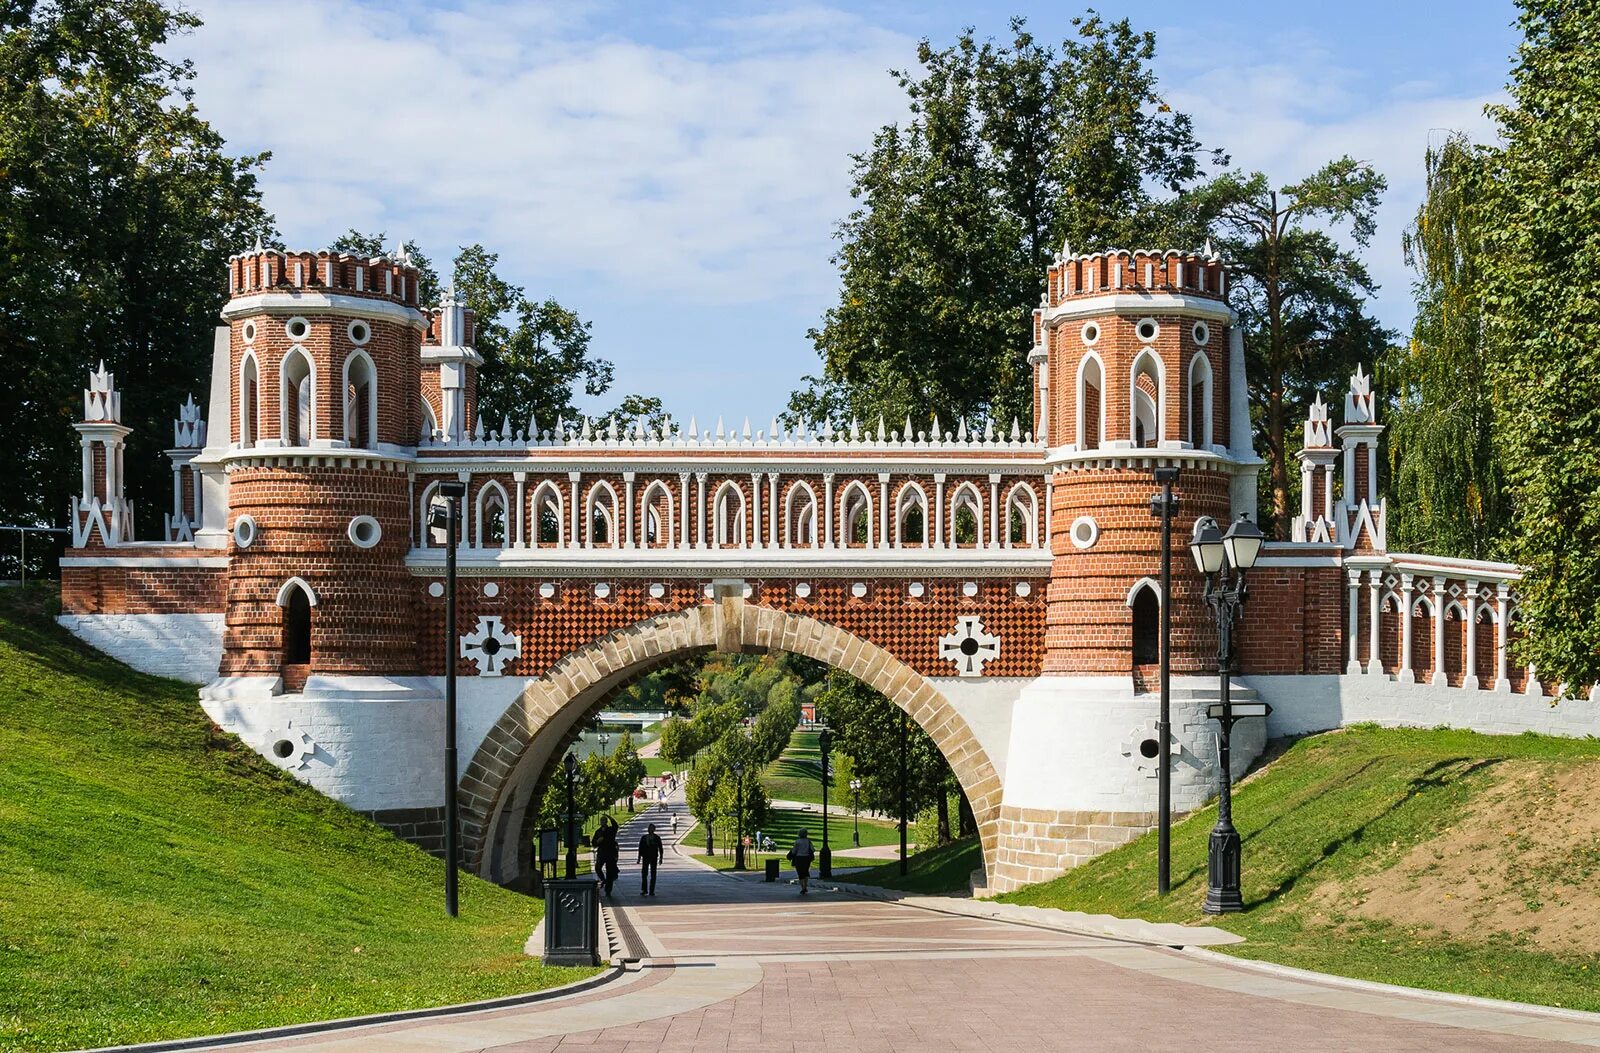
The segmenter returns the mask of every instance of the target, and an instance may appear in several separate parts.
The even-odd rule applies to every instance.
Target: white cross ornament
[[[461,636],[460,656],[473,661],[483,676],[500,676],[503,664],[520,656],[520,639],[503,626],[499,616],[479,616],[476,631]]]
[[[984,664],[1000,655],[1000,639],[986,632],[979,616],[967,616],[959,619],[954,630],[939,639],[940,655],[955,664],[958,677],[978,677],[983,675]]]

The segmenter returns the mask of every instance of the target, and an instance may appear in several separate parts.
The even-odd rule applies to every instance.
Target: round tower
[[[273,251],[260,248],[230,259],[229,299],[221,315],[229,327],[231,420],[210,425],[227,429],[230,553],[222,676],[282,678],[275,691],[300,692],[311,675],[403,675],[417,671],[410,577],[403,564],[410,542],[410,464],[423,416],[419,377],[422,339],[429,320],[419,307],[418,272],[405,257],[360,258],[346,254]]]
[[[1185,548],[1190,524],[1207,514],[1225,526],[1237,511],[1252,511],[1257,461],[1250,448],[1241,347],[1225,300],[1227,272],[1214,253],[1113,251],[1085,256],[1063,255],[1050,269],[1047,295],[1038,312],[1039,345],[1034,356],[1051,476],[1053,565],[1044,672],[1060,674],[1133,676],[1138,687],[1159,661],[1160,521],[1151,511],[1156,466],[1178,467],[1175,555],[1172,667],[1177,674],[1214,670],[1214,637]]]

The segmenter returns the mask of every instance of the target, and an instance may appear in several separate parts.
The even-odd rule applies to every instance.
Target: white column
[[[1358,654],[1359,646],[1359,591],[1362,573],[1359,569],[1351,569],[1347,571],[1348,589],[1348,649],[1347,674],[1360,674],[1362,669]]]
[[[776,549],[781,545],[778,524],[778,473],[772,472],[767,474],[768,488],[768,530],[769,546]]]
[[[696,512],[697,532],[696,547],[702,549],[707,548],[706,537],[706,484],[707,472],[696,472],[697,493]]]
[[[945,473],[935,473],[935,500],[933,512],[933,548],[940,549],[944,548],[943,531],[944,485],[946,477]]]
[[[1415,683],[1416,679],[1411,663],[1412,653],[1412,606],[1414,582],[1413,574],[1401,573],[1401,588],[1402,634],[1399,675],[1398,679],[1405,683]]]
[[[1368,572],[1369,586],[1369,655],[1367,670],[1369,674],[1384,674],[1380,645],[1381,598],[1383,569],[1373,569]]]
[[[753,472],[750,476],[751,481],[752,511],[749,517],[752,549],[763,549],[761,522],[762,494],[761,473]]]
[[[986,546],[979,547],[997,548],[1001,547],[999,529],[1001,520],[998,502],[998,487],[1001,477],[998,473],[991,473],[989,477],[990,486],[989,517],[989,534]],[[1009,538],[1009,529],[1005,536]]]
[[[890,473],[878,473],[879,487],[879,506],[877,547],[887,548],[891,546],[889,529],[888,488]]]
[[[173,523],[175,527],[184,517],[182,499],[183,490],[182,477],[182,466],[175,463],[172,467],[173,479]]]
[[[680,549],[689,547],[689,507],[690,499],[689,472],[680,472],[679,516],[680,523],[678,532],[675,542],[676,547]]]
[[[82,474],[81,497],[86,501],[93,497],[92,446],[91,440],[86,437],[80,440],[82,459]]]
[[[1436,576],[1432,578],[1433,636],[1433,658],[1434,670],[1430,681],[1435,686],[1447,686],[1448,680],[1444,670],[1444,627],[1445,615],[1444,602],[1446,595],[1444,578]]]
[[[458,480],[467,485],[467,489],[460,503],[459,525],[461,533],[459,547],[471,547],[473,538],[472,527],[472,503],[474,496],[471,486],[471,476],[469,472],[458,472]],[[453,544],[456,539],[451,539]]]
[[[833,505],[833,473],[826,473],[823,475],[824,485],[824,527],[822,535],[822,547],[829,549],[834,548]]]
[[[569,472],[568,476],[570,483],[570,532],[568,542],[568,548],[576,548],[580,546],[579,529],[580,510],[579,499],[579,488],[580,472]]]
[[[1496,589],[1497,610],[1496,629],[1496,679],[1493,690],[1500,693],[1510,693],[1511,688],[1508,676],[1508,621],[1510,610],[1509,586],[1501,582]]]
[[[1466,632],[1463,665],[1462,688],[1475,689],[1480,686],[1476,673],[1476,616],[1478,581],[1469,578],[1466,582]]]
[[[631,549],[635,547],[634,532],[634,493],[636,476],[634,472],[623,472],[623,477],[625,485],[625,496],[626,510],[623,517],[624,521],[624,538],[622,547]]]
[[[526,546],[525,521],[525,506],[526,500],[525,491],[527,472],[514,472],[513,476],[516,486],[516,497],[517,507],[515,521],[516,536],[512,547],[521,548]]]

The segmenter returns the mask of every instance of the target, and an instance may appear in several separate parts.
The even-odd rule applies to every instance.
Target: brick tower
[[[419,307],[418,272],[404,255],[364,259],[344,254],[276,251],[258,248],[230,260],[229,300],[222,312],[228,331],[231,421],[211,421],[213,431],[226,428],[230,541],[222,676],[248,678],[274,692],[299,693],[313,676],[410,675],[417,671],[410,581],[403,562],[410,545],[410,463],[424,415],[419,375],[422,339],[430,319]]]

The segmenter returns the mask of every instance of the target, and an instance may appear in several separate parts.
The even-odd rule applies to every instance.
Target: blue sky
[[[273,150],[264,191],[290,246],[321,248],[349,226],[417,239],[437,260],[476,240],[501,253],[502,273],[537,296],[554,296],[594,323],[594,349],[617,364],[614,392],[584,408],[603,409],[626,392],[659,394],[678,418],[767,421],[818,359],[805,335],[834,298],[833,225],[849,210],[849,152],[864,148],[876,127],[904,116],[904,101],[886,70],[912,64],[918,37],[946,43],[965,25],[1004,38],[1010,15],[1023,14],[1039,38],[1060,40],[1079,6],[1036,3],[700,4],[675,3],[435,4],[357,0],[199,0],[191,5],[207,24],[173,48],[196,63],[198,106],[237,151]],[[1193,117],[1203,142],[1228,149],[1235,164],[1288,183],[1342,152],[1372,162],[1391,182],[1368,263],[1383,287],[1374,309],[1388,326],[1408,328],[1412,310],[1399,235],[1421,196],[1422,154],[1429,139],[1456,127],[1486,138],[1483,104],[1501,97],[1517,38],[1509,2],[1465,2],[1441,7],[1403,0],[1316,5],[1148,0],[1099,8],[1158,34],[1157,69],[1170,102]]]

